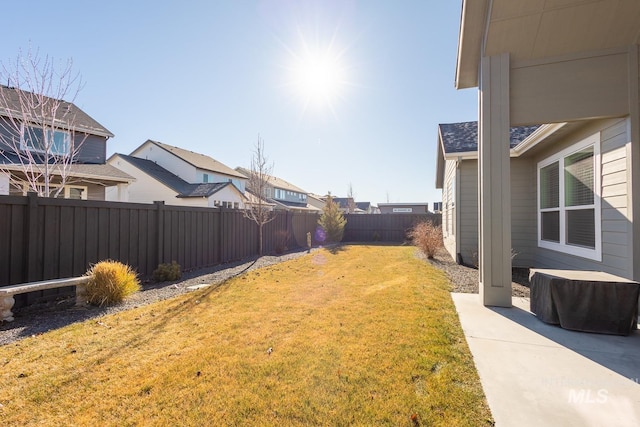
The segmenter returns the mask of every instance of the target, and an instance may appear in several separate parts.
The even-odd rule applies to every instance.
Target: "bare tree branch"
[[[82,87],[80,76],[73,73],[73,63],[71,59],[57,68],[53,58],[48,56],[40,57],[38,49],[33,53],[30,48],[26,55],[22,51],[10,62],[0,62],[0,82],[6,82],[8,86],[0,85],[0,158],[0,171],[10,176],[10,185],[19,190],[25,187],[41,196],[50,196],[57,197],[64,189],[64,185],[70,182],[70,170],[88,134],[77,130],[76,112],[72,104]]]
[[[271,197],[270,192],[272,190],[270,182],[273,164],[269,163],[264,151],[264,142],[258,135],[258,140],[254,148],[252,155],[247,187],[250,192],[254,195],[256,200],[248,205],[245,211],[245,216],[255,222],[259,228],[259,255],[263,255],[263,226],[274,219],[273,206],[266,200]]]

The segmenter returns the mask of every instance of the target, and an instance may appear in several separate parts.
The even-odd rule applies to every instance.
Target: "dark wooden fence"
[[[0,287],[13,284],[83,275],[92,263],[107,259],[117,260],[132,266],[142,278],[148,278],[160,263],[175,261],[185,270],[205,268],[258,255],[258,226],[238,211],[221,209],[169,206],[162,203],[144,204],[40,198],[30,195],[25,197],[11,196],[0,196]],[[440,224],[440,215],[391,214],[387,215],[347,215],[344,242],[404,242],[406,231],[419,221],[430,219]],[[317,226],[318,214],[282,212],[264,227],[264,254],[270,254],[286,249],[291,250],[306,247],[306,233],[311,232],[313,236]],[[43,294],[16,299],[16,306],[27,304]]]
[[[441,225],[441,214],[349,214],[344,217],[348,220],[345,228],[344,241],[349,242],[373,242],[377,241],[386,242],[404,242],[407,238],[407,232],[417,223],[428,220],[437,225]]]
[[[258,255],[258,226],[243,216],[242,212],[233,210],[168,206],[161,203],[143,204],[39,198],[31,195],[26,197],[0,196],[0,286],[35,281],[83,275],[92,264],[105,259],[117,260],[132,266],[142,278],[147,278],[160,263],[175,261],[185,270],[207,267]],[[306,247],[306,232],[315,232],[318,216],[313,214],[281,212],[264,227],[264,253],[273,253],[280,250]],[[16,305],[20,306],[42,295],[30,295],[29,298],[16,297]]]

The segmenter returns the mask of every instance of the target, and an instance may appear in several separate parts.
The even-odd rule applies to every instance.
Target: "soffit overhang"
[[[478,68],[481,57],[509,53],[512,62],[536,60],[581,52],[597,51],[634,45],[640,43],[640,1],[636,0],[463,0],[459,37],[456,73],[456,89],[478,87]]]

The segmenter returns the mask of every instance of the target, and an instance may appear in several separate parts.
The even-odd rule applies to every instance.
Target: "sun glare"
[[[338,58],[328,52],[319,54],[308,54],[304,57],[298,59],[293,69],[293,84],[297,92],[306,99],[307,102],[317,104],[332,104],[340,94],[341,89],[344,84],[344,72]]]

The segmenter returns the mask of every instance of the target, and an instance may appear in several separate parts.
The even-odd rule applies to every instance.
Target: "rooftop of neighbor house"
[[[427,202],[416,202],[414,203],[410,202],[404,203],[398,202],[395,202],[391,203],[378,203],[378,207],[393,206],[399,207],[400,206],[427,206],[430,204]]]
[[[135,178],[120,170],[115,167],[108,164],[70,164],[67,171],[69,177],[78,178],[87,178],[121,182],[131,182],[135,181]],[[0,164],[2,164],[2,169],[18,172],[24,171],[24,166],[17,161],[15,162],[5,159],[0,156]]]
[[[307,194],[306,191],[292,184],[285,180],[275,176],[271,175],[267,175],[269,183],[272,187],[289,191],[297,192],[298,193]],[[248,177],[252,174],[250,170],[242,167],[236,167],[236,171],[242,174],[246,177]]]
[[[153,161],[123,154],[116,154],[148,175],[177,192],[179,198],[200,197],[208,197],[229,185],[234,185],[230,182],[214,183],[189,183],[181,178],[160,166]]]
[[[439,124],[439,133],[444,152],[448,154],[452,153],[473,152],[478,150],[478,121],[466,122],[443,124]],[[531,126],[512,127],[510,130],[510,148],[514,148],[540,127],[538,124]]]
[[[197,168],[234,177],[234,178],[247,179],[247,177],[228,166],[204,154],[194,152],[189,150],[152,140],[148,140],[144,143],[151,143],[171,153]],[[131,154],[134,155],[137,149]]]
[[[13,87],[0,85],[0,116],[9,117],[13,119],[22,121],[26,120],[36,124],[45,121],[51,121],[53,125],[62,129],[110,138],[114,136],[111,132],[74,104],[74,103],[45,96],[36,94]],[[51,115],[36,116],[31,114],[21,108],[21,100],[25,97],[33,97],[40,104],[51,103],[52,107],[56,102],[61,104],[55,110],[55,116]],[[48,112],[46,108],[40,108],[37,110]]]

